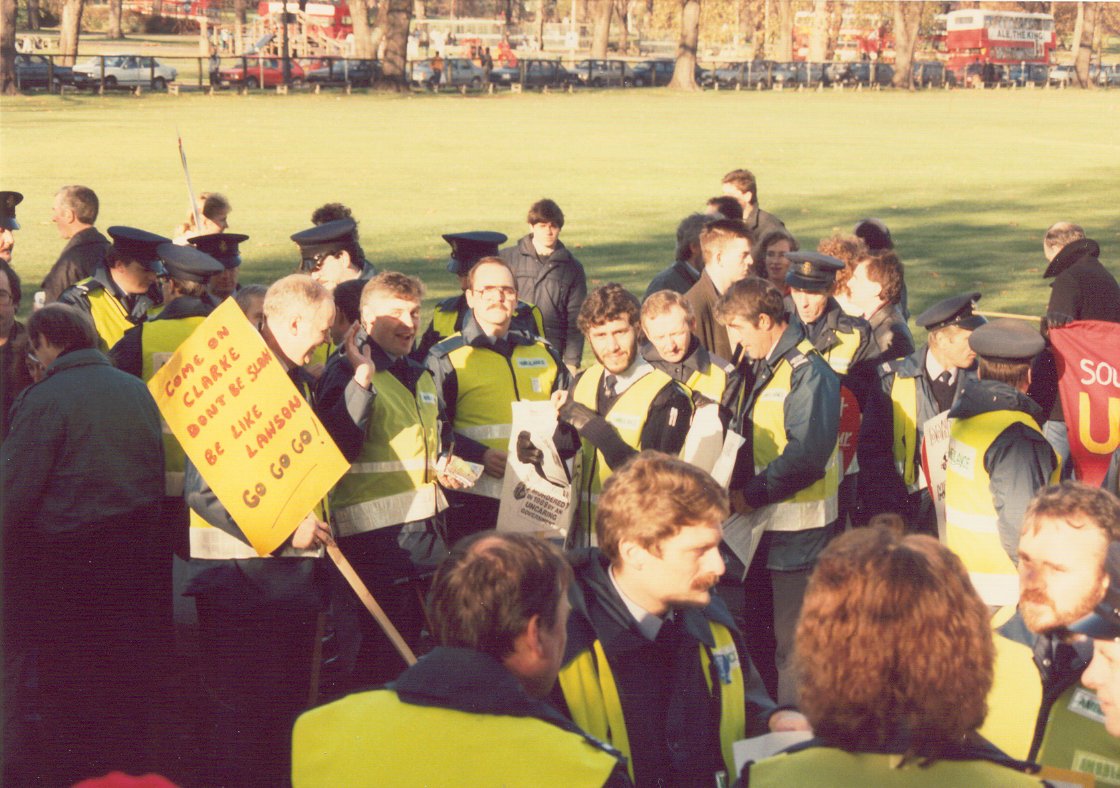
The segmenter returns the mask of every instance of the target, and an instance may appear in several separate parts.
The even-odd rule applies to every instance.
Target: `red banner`
[[[1054,352],[1059,378],[1059,387],[1068,434],[1072,460],[1079,479],[1091,485],[1100,486],[1106,474],[1110,458],[1120,445],[1120,323],[1097,321],[1078,321],[1050,331],[1050,341]]]
[[[844,476],[854,472],[853,464],[855,460],[859,432],[862,419],[860,407],[855,395],[850,389],[841,384],[841,412],[838,439],[841,456],[842,468]]]

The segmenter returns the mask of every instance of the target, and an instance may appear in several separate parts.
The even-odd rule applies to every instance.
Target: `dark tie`
[[[612,401],[617,398],[616,388],[617,378],[614,374],[607,374],[604,378],[604,396],[608,401]]]
[[[947,410],[951,407],[954,393],[954,387],[949,383],[950,375],[949,371],[944,371],[930,383],[934,397],[937,403],[939,412]]]

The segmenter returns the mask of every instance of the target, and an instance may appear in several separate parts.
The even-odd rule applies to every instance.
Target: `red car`
[[[283,83],[283,61],[278,58],[268,58],[246,57],[235,66],[220,69],[220,83],[222,87],[243,86],[253,89],[260,87],[274,87]],[[302,83],[305,78],[305,70],[294,59],[290,62],[292,83]]]

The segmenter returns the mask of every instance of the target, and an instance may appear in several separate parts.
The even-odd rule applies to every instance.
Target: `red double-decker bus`
[[[946,66],[961,75],[972,64],[988,64],[1049,63],[1051,52],[1056,45],[1053,18],[1050,14],[974,9],[952,11],[946,15],[945,45],[947,57]]]
[[[312,0],[305,4],[304,10],[309,28],[309,32],[319,31],[331,38],[342,39],[353,32],[352,22],[348,5],[344,2],[318,2]],[[283,13],[285,3],[283,0],[260,0],[257,11],[262,18]],[[300,10],[296,0],[285,0],[289,14]]]

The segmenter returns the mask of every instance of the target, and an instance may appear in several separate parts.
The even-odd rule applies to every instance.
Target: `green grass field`
[[[176,127],[182,131],[196,190],[221,190],[232,200],[231,231],[247,232],[242,282],[267,282],[291,270],[298,257],[288,235],[309,225],[310,211],[323,202],[340,201],[354,207],[367,253],[380,268],[417,272],[428,284],[431,299],[453,292],[441,232],[496,228],[515,239],[525,232],[524,211],[539,196],[556,198],[568,216],[562,238],[582,260],[593,284],[618,280],[640,294],[654,272],[672,261],[676,223],[718,191],[722,173],[743,165],[757,172],[763,206],[783,218],[805,247],[869,214],[881,217],[890,225],[906,267],[913,311],[945,295],[977,287],[988,309],[1039,314],[1047,299],[1040,234],[1058,218],[1078,221],[1103,245],[1105,262],[1119,273],[1120,92],[1037,91],[713,93],[690,95],[648,90],[567,95],[405,96],[382,95],[23,97],[0,100],[0,187],[24,192],[14,263],[32,291],[63,245],[49,219],[53,194],[64,183],[93,186],[103,202],[99,225],[128,224],[169,234],[189,208],[176,147]]]

